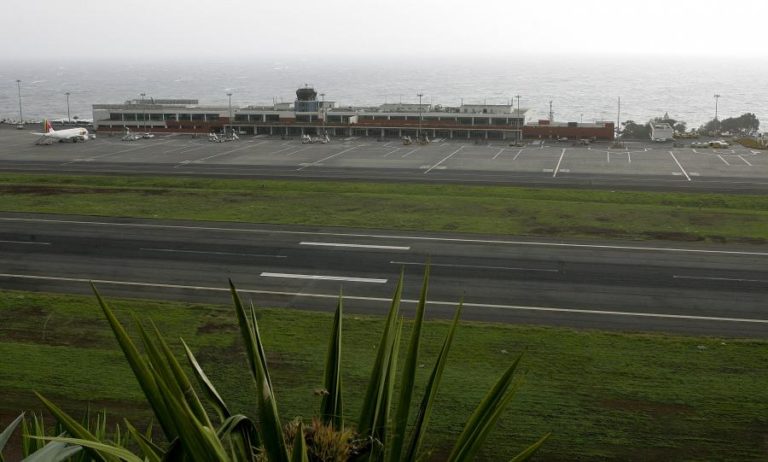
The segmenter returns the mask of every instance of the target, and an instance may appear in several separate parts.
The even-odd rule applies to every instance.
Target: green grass
[[[0,212],[34,212],[151,218],[226,221],[427,231],[448,231],[525,236],[701,241],[762,244],[768,241],[768,197],[764,195],[745,195],[552,189],[482,186],[259,180],[231,180],[147,177],[76,176],[21,174],[0,174]]]
[[[431,425],[433,432],[428,441],[438,459],[480,398],[516,356],[524,351],[523,368],[527,371],[521,391],[501,420],[482,456],[486,460],[501,460],[550,430],[554,433],[540,454],[540,460],[767,460],[768,447],[768,341],[642,334],[629,334],[465,322],[459,328]],[[52,398],[70,412],[84,411],[88,402],[98,407],[106,406],[115,418],[124,416],[146,421],[148,415],[141,394],[93,297],[3,291],[0,296],[0,423],[5,424],[23,408],[41,408],[32,395],[33,388]],[[127,321],[129,308],[143,319],[151,318],[176,347],[178,336],[188,341],[223,396],[237,410],[254,416],[254,393],[237,329],[233,308],[225,306],[129,300],[111,300],[122,320]],[[322,364],[332,321],[331,314],[293,310],[259,309],[260,322],[281,414],[285,420],[300,415],[307,418],[317,412],[320,400],[312,392],[322,384]],[[347,315],[344,324],[343,366],[348,418],[356,418],[383,320],[379,317]],[[447,320],[426,322],[416,391],[421,391],[449,324]]]

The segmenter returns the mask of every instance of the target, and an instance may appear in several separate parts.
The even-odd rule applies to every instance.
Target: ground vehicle
[[[674,131],[672,127],[668,124],[664,123],[651,123],[650,126],[651,130],[650,137],[653,141],[660,142],[667,141],[673,139],[674,135]]]

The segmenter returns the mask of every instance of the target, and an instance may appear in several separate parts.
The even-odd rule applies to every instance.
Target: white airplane
[[[44,133],[32,133],[41,137],[37,140],[37,144],[41,144],[45,143],[49,144],[55,141],[61,142],[66,141],[78,142],[79,141],[86,141],[90,139],[95,139],[96,135],[89,133],[87,129],[82,127],[62,130],[57,131],[53,129],[51,123],[46,119],[43,123]]]

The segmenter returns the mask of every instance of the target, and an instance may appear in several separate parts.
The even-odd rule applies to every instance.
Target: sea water
[[[145,61],[113,59],[88,62],[0,62],[0,119],[17,120],[19,115],[17,79],[21,80],[22,109],[25,120],[65,118],[67,114],[66,92],[70,92],[70,115],[92,119],[92,104],[117,103],[139,98],[181,98],[198,99],[201,104],[226,106],[231,91],[233,106],[270,105],[276,102],[293,102],[297,88],[309,85],[338,106],[375,106],[388,102],[416,103],[420,92],[424,103],[446,106],[465,104],[514,104],[529,110],[527,120],[548,119],[551,105],[555,120],[577,122],[631,120],[642,122],[668,113],[670,117],[687,122],[689,127],[696,127],[715,117],[715,94],[721,95],[717,100],[719,118],[734,117],[749,111],[768,124],[768,64],[760,60],[695,59],[643,56],[625,57],[533,56],[519,57],[473,57],[430,59],[295,57],[226,61]],[[617,106],[621,97],[621,114]]]

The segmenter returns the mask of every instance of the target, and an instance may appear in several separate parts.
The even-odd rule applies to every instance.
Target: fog
[[[85,0],[73,3],[39,0],[7,2],[0,18],[0,60],[24,60],[104,58],[123,59],[184,59],[197,58],[248,59],[273,56],[356,57],[514,56],[520,54],[614,55],[710,57],[714,59],[729,57],[767,57],[763,31],[768,20],[768,3],[761,0],[735,0],[728,2],[705,0],[614,2],[599,0],[524,2],[501,0],[480,0],[472,2],[449,0],[366,2],[347,0],[259,2],[240,0],[213,2],[178,0],[117,2],[112,0]]]

